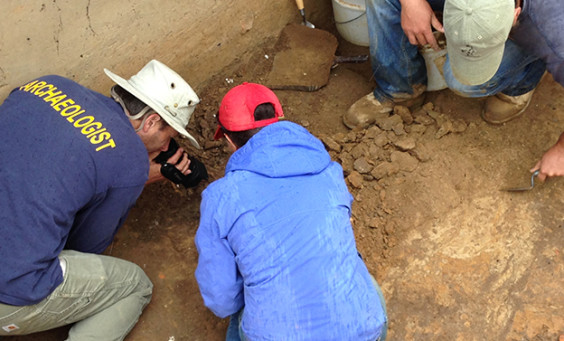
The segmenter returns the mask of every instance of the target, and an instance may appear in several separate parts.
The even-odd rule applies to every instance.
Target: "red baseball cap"
[[[278,121],[280,117],[284,116],[281,104],[274,92],[265,86],[260,84],[244,82],[228,91],[221,102],[219,110],[219,122],[218,127],[214,135],[216,141],[224,136],[221,126],[230,131],[243,131],[265,126]],[[275,112],[275,117],[270,119],[255,121],[254,114],[256,107],[265,103],[269,103],[273,105]]]

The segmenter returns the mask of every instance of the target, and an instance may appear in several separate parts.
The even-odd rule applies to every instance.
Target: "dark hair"
[[[239,148],[246,144],[248,140],[252,137],[262,129],[262,127],[252,129],[243,131],[230,131],[226,129],[220,124],[221,129],[224,134],[229,136],[232,142]],[[257,121],[274,118],[275,116],[275,111],[274,106],[270,103],[264,103],[257,106],[254,111],[254,117],[255,121]]]
[[[122,100],[126,108],[130,115],[135,115],[145,108],[147,105],[122,87],[118,85],[113,85],[112,89]]]
[[[130,116],[135,116],[148,106],[148,105],[139,99],[119,85],[114,85],[112,88],[112,92],[120,98],[124,105]],[[168,123],[161,117],[161,124],[159,128],[161,130],[167,127]],[[150,111],[147,113],[152,113],[155,111]],[[141,117],[144,117],[148,114],[146,114]]]

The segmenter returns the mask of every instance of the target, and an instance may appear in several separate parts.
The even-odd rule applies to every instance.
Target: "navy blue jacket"
[[[59,76],[45,76],[13,90],[0,107],[0,259],[0,303],[20,306],[35,304],[51,293],[63,280],[58,256],[63,248],[92,253],[101,253],[109,246],[118,229],[123,223],[129,210],[139,196],[148,177],[149,161],[146,149],[119,105],[112,99]]]
[[[530,53],[531,53],[542,59],[546,64],[548,71],[558,83],[564,86],[564,36],[562,33],[564,29],[564,3],[559,0],[524,0],[522,11],[518,18],[518,25],[511,30],[510,38]]]

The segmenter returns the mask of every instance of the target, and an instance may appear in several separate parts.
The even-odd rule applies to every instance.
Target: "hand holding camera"
[[[180,170],[175,167],[177,165],[168,163],[167,160],[176,153],[179,147],[178,143],[173,139],[171,139],[168,150],[160,153],[153,161],[161,164],[161,174],[166,178],[178,185],[182,184],[186,188],[195,187],[199,184],[201,180],[208,179],[208,174],[205,165],[197,159],[195,157],[187,155],[190,161],[189,170],[190,168],[191,173],[185,176]],[[175,163],[178,164],[182,161],[184,155]]]

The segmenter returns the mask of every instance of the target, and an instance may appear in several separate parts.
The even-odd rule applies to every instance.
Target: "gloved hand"
[[[160,153],[157,156],[153,161],[161,164],[161,174],[166,178],[176,184],[182,184],[185,188],[197,186],[201,180],[208,179],[208,174],[205,165],[193,156],[187,156],[190,160],[189,168],[192,173],[185,175],[172,164],[170,164],[166,161],[178,150],[178,143],[173,139],[171,139],[168,150]],[[180,163],[184,155],[178,160],[177,164]]]

